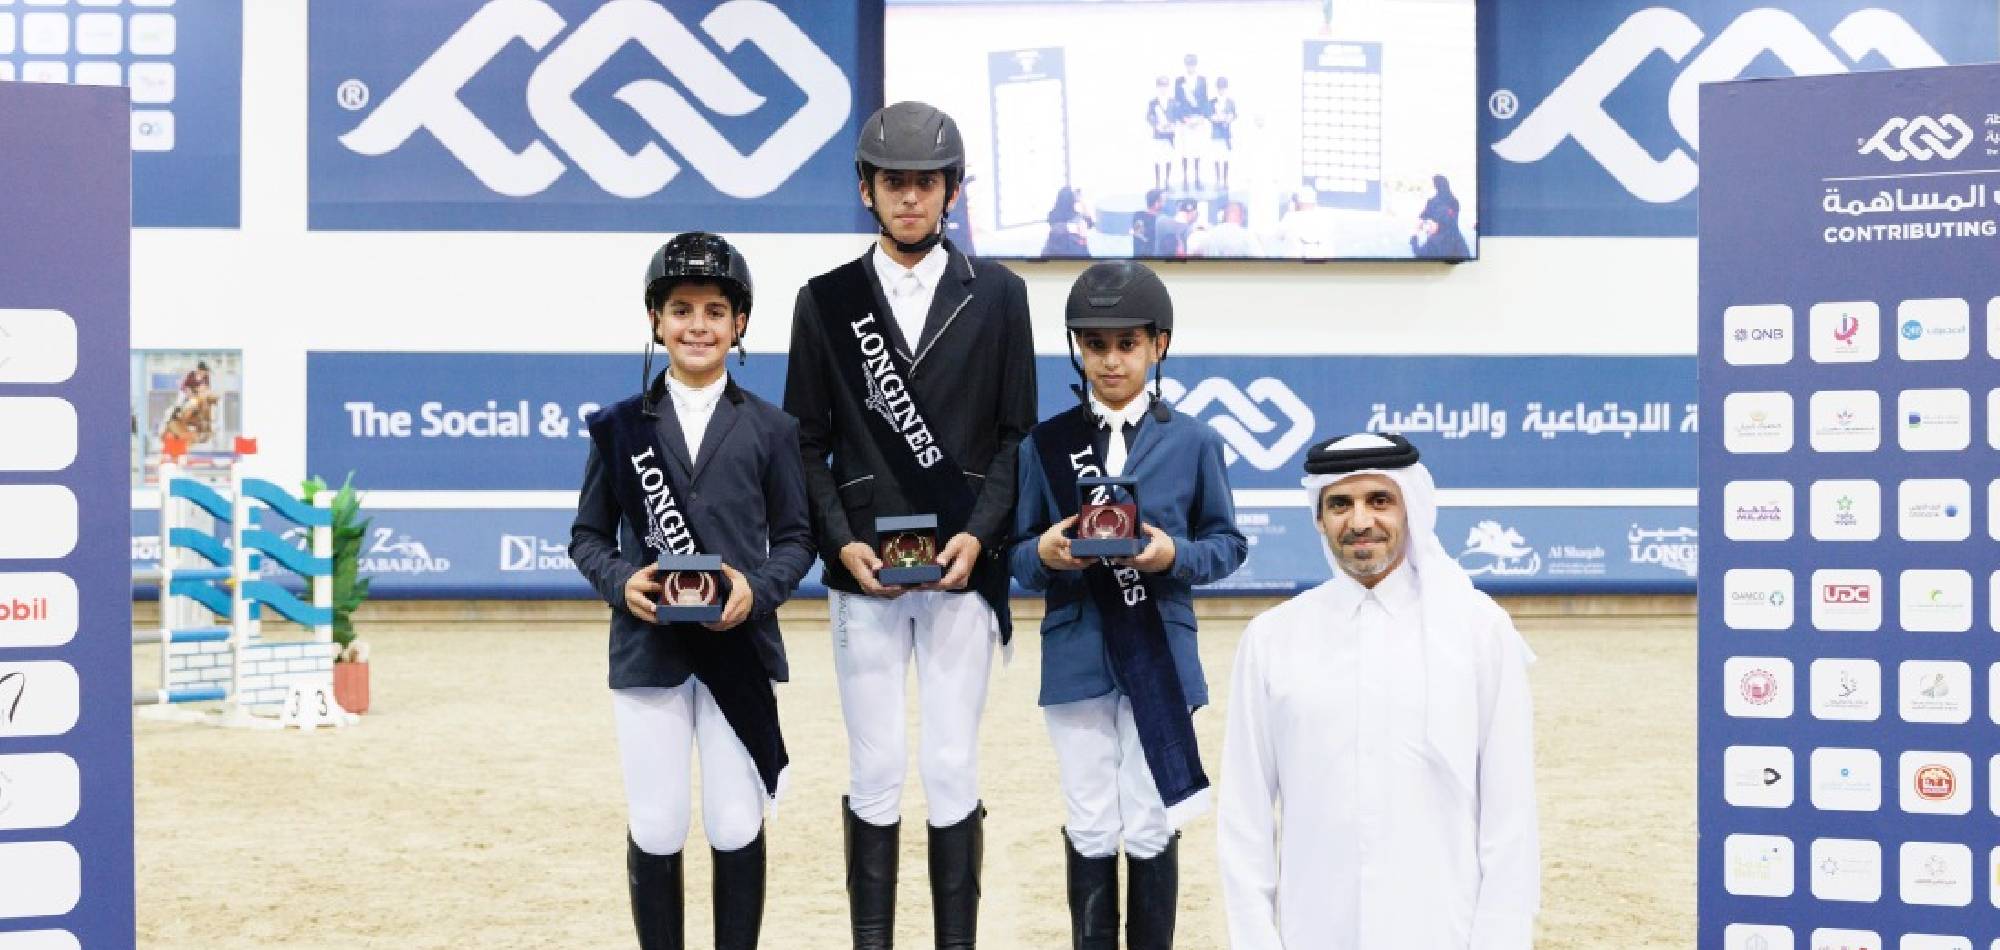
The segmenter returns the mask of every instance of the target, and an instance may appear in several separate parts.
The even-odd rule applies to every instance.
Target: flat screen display
[[[954,240],[985,256],[1014,259],[1088,257],[1362,260],[1464,260],[1476,257],[1476,56],[1473,0],[886,0],[885,99],[926,101],[952,114],[967,140],[968,179],[952,218]]]

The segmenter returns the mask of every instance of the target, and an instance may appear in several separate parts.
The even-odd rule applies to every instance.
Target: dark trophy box
[[[1137,556],[1147,544],[1140,529],[1137,481],[1126,478],[1080,478],[1077,482],[1079,513],[1070,545],[1070,554],[1076,558],[1118,558]]]
[[[721,619],[726,591],[726,582],[721,557],[713,555],[681,555],[663,554],[657,563],[663,586],[657,611],[659,622],[713,622]]]
[[[932,515],[877,518],[878,553],[883,565],[876,578],[880,584],[892,586],[915,586],[937,582],[942,576],[943,570],[935,561],[938,550],[936,517]]]

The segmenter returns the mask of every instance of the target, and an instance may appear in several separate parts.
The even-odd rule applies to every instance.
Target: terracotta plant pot
[[[333,666],[333,684],[335,701],[346,711],[358,715],[366,712],[369,707],[369,667],[367,662],[336,662]]]

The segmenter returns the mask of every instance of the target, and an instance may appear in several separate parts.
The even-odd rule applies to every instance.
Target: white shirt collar
[[[1152,398],[1151,393],[1142,393],[1130,401],[1123,409],[1113,410],[1099,400],[1093,391],[1089,398],[1090,406],[1100,425],[1107,427],[1113,422],[1136,428],[1150,406]]]
[[[878,279],[886,296],[895,297],[897,288],[906,275],[914,275],[922,292],[934,291],[949,262],[949,253],[942,242],[932,247],[919,261],[914,268],[906,268],[890,258],[878,242],[873,249],[872,260]]]
[[[1414,569],[1409,562],[1406,554],[1405,559],[1372,588],[1365,587],[1344,572],[1336,575],[1332,582],[1331,591],[1334,597],[1334,613],[1336,618],[1343,621],[1350,619],[1369,599],[1378,602],[1394,617],[1403,617],[1420,604],[1420,592]]]
[[[686,408],[698,410],[712,408],[726,387],[728,376],[726,372],[706,386],[696,388],[683,383],[669,373],[666,377],[667,387],[676,404]]]

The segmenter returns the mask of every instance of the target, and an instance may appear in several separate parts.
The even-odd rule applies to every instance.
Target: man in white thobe
[[[1232,947],[1241,950],[1506,950],[1530,947],[1540,891],[1528,666],[1534,657],[1498,604],[1477,590],[1436,538],[1435,486],[1413,447],[1401,437],[1366,434],[1323,442],[1309,453],[1304,481],[1334,574],[1331,580],[1255,618],[1246,630],[1235,661],[1219,790],[1219,858]]]

